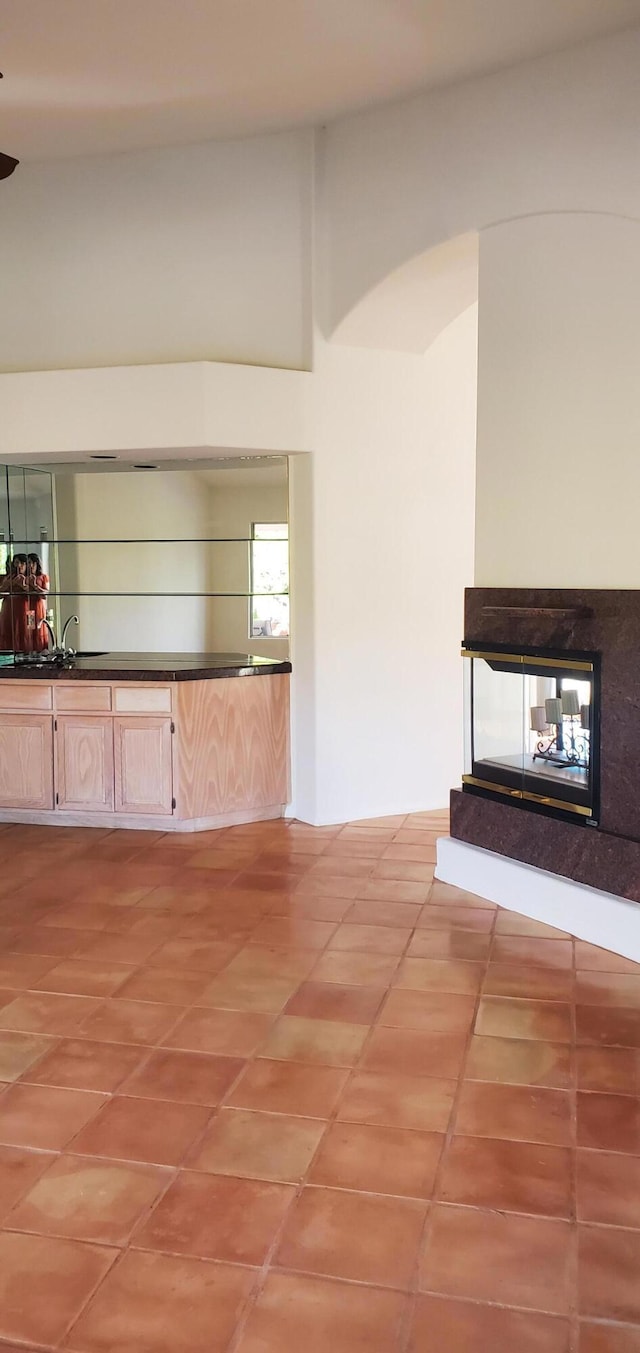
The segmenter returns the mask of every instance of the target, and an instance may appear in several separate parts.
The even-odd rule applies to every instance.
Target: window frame
[[[288,641],[290,636],[268,635],[254,636],[253,631],[253,609],[256,596],[262,597],[266,594],[254,592],[254,544],[266,538],[256,534],[256,530],[263,530],[267,528],[283,530],[286,534],[282,535],[282,543],[286,545],[287,551],[287,593],[273,593],[274,596],[289,596],[290,575],[289,562],[289,521],[284,521],[252,521],[249,545],[249,586],[248,611],[248,638],[253,643],[258,638],[260,642],[267,641]]]

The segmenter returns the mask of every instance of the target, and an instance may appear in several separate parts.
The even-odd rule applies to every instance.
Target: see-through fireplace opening
[[[600,704],[599,655],[505,649],[499,645],[483,648],[465,644],[465,764],[462,787],[467,792],[506,798],[523,807],[595,825],[599,818],[599,740]]]

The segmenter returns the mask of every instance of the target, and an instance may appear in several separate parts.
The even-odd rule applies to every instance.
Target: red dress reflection
[[[38,556],[18,554],[11,560],[7,574],[0,581],[0,592],[3,596],[0,612],[0,650],[26,653],[43,651],[49,646],[49,632],[43,622],[47,616],[47,595],[50,584],[49,577],[43,572]]]

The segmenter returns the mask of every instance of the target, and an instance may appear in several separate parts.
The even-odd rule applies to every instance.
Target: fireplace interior
[[[465,773],[462,781],[466,792],[505,796],[521,806],[554,814],[569,814],[596,824],[598,808],[599,681],[597,655],[505,651],[465,647]]]

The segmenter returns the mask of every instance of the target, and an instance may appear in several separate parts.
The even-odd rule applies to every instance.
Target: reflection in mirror
[[[286,457],[262,457],[253,459],[198,462],[197,467],[138,471],[125,466],[89,471],[84,467],[57,467],[55,472],[57,586],[51,590],[60,591],[56,614],[58,632],[67,615],[77,614],[81,625],[72,643],[80,649],[113,652],[249,652],[278,659],[289,657],[288,485]]]
[[[52,539],[54,531],[53,479],[51,473],[14,466],[3,467],[0,495],[0,654],[4,660],[12,660],[14,653],[37,655],[50,647],[54,614],[50,607],[52,586],[51,573],[53,556]]]

